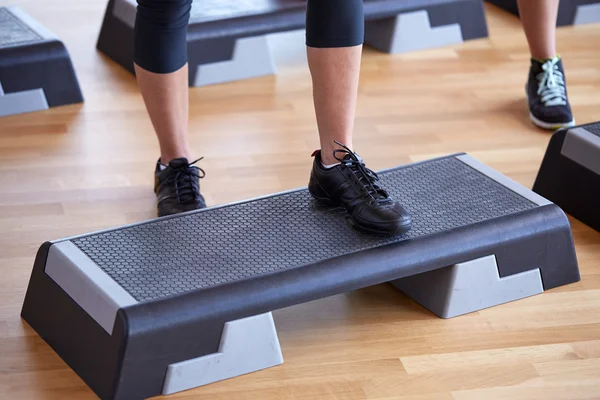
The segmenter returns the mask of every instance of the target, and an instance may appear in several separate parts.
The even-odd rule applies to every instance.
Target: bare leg
[[[528,42],[532,58],[540,60],[550,59],[556,56],[556,45],[555,41],[557,14],[558,14],[559,0],[518,0],[519,12]]]
[[[321,144],[321,152],[315,154],[308,190],[317,201],[330,206],[342,206],[347,210],[355,226],[366,231],[390,234],[406,233],[411,227],[411,217],[403,207],[389,196],[385,190],[376,184],[377,177],[352,150],[352,141],[364,31],[363,0],[307,0],[307,55],[313,83],[313,96]],[[339,164],[333,153],[337,146],[335,140],[342,145],[339,155],[344,157],[344,162]]]
[[[173,73],[159,74],[145,70],[135,64],[137,80],[149,114],[158,138],[161,152],[161,163],[167,164],[173,159],[183,157],[190,159],[190,148],[188,140],[188,115],[189,111],[188,98],[188,64]]]
[[[333,150],[337,147],[333,141],[337,141],[351,148],[360,68],[362,45],[357,46],[336,48],[319,48],[307,47],[308,60],[313,82],[313,96],[317,121],[320,137],[322,162],[326,164],[333,164],[338,162],[333,156]]]

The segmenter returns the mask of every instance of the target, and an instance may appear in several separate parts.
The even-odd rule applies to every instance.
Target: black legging
[[[144,69],[157,73],[169,73],[180,69],[187,61],[187,46],[186,35],[190,14],[192,0],[137,0],[138,4],[134,38],[134,60],[136,64]],[[364,31],[363,0],[307,0],[306,27],[306,45],[310,47],[324,48],[357,46],[363,43]],[[238,1],[236,0],[221,0],[225,1]]]

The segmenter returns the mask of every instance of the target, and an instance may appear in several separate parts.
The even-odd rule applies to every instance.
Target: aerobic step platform
[[[560,0],[557,21],[557,26],[576,25],[595,23],[600,22],[600,0]],[[517,0],[487,0],[487,1],[516,15],[519,15]]]
[[[69,55],[63,43],[52,33],[17,7],[0,7],[0,117],[10,115],[47,109],[51,107],[82,102],[83,98],[79,86]]]
[[[273,366],[283,362],[271,311],[389,281],[441,317],[451,317],[533,295],[580,279],[568,218],[557,206],[463,153],[381,172],[382,184],[409,209],[414,219],[413,229],[404,236],[384,237],[358,233],[347,224],[344,211],[321,208],[314,203],[306,188],[230,205],[221,206],[43,244],[38,252],[22,311],[22,316],[101,398],[131,400],[179,391]]]
[[[533,190],[556,203],[565,211],[589,226],[600,231],[600,122],[567,129],[562,129],[555,132],[551,139],[534,185]]]
[[[201,86],[244,79],[276,73],[276,64],[269,45],[269,35],[305,29],[306,0],[252,0],[246,1],[194,0],[188,33],[189,79],[191,86]],[[365,43],[386,52],[397,53],[458,43],[488,35],[482,0],[365,0],[364,6],[366,21]],[[109,0],[98,41],[97,48],[133,73],[133,30],[136,13],[136,0]],[[304,42],[304,37],[294,35],[294,39]]]

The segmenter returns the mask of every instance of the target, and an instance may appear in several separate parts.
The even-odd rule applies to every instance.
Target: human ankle
[[[186,158],[189,162],[190,158],[190,157],[189,153],[185,152],[180,152],[182,153],[165,153],[161,154],[160,161],[160,163],[164,165],[168,165],[172,160],[180,158]]]
[[[340,163],[340,161],[334,158],[332,152],[328,153],[326,153],[322,151],[321,154],[321,164],[324,166],[329,166]]]
[[[341,150],[342,148],[334,143],[331,144],[333,145],[323,146],[321,150],[321,163],[326,166],[329,165],[339,164],[340,160],[336,158],[334,154],[335,150]],[[343,145],[347,146],[352,151],[352,143]]]
[[[553,60],[556,58],[561,58],[559,54],[553,54],[555,55],[544,57],[536,57],[532,55],[531,58],[531,59],[540,63],[544,63],[548,61]]]

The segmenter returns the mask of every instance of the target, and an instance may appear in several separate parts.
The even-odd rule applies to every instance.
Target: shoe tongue
[[[560,65],[559,66],[560,69],[561,62],[561,58],[557,56],[556,57],[549,59],[541,60],[532,58],[531,61],[532,66],[535,72],[539,72],[543,71],[543,65],[550,61],[552,61],[556,60],[556,65]]]
[[[188,162],[187,158],[178,158],[171,160],[169,163],[169,167],[174,168],[180,168],[189,166],[189,162]]]
[[[342,160],[342,162],[350,162],[355,160],[351,154],[347,154]],[[354,156],[362,163],[363,160],[362,159],[358,154],[354,153]]]

